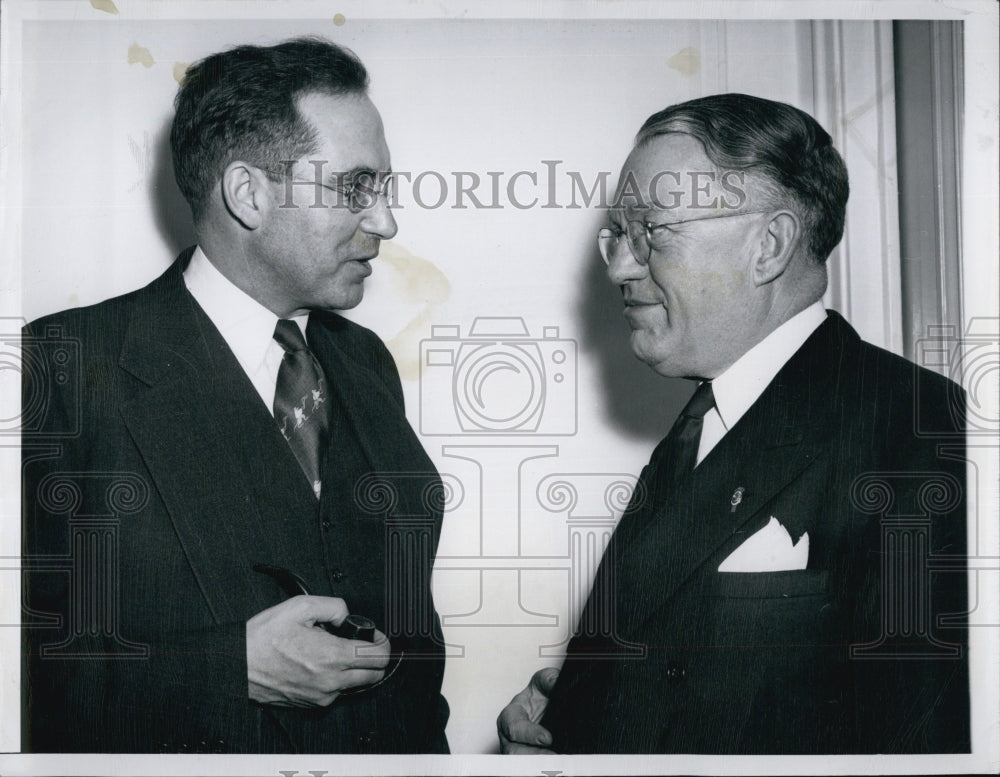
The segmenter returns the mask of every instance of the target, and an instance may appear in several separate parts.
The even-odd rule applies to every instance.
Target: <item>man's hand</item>
[[[549,731],[537,723],[542,717],[547,706],[549,694],[554,686],[560,671],[554,668],[545,668],[535,673],[526,688],[517,694],[503,710],[496,721],[502,754],[553,754],[553,750],[545,749],[552,744],[552,737]]]
[[[371,684],[381,679],[390,656],[389,642],[385,635],[376,631],[374,643],[343,639],[334,636],[314,624],[329,622],[340,624],[349,613],[344,601],[339,598],[312,596],[296,596],[280,604],[260,612],[247,622],[246,633],[249,697],[260,703],[294,707],[329,706],[343,689]]]

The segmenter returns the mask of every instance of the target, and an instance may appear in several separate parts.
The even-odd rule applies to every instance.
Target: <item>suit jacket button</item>
[[[325,531],[329,530],[331,526],[331,522],[327,520],[323,520],[322,522],[321,520],[321,527],[323,531]]]
[[[331,580],[336,583],[340,582],[344,579],[345,575],[342,570],[336,569],[331,572]]]
[[[684,668],[679,662],[670,662],[666,668],[665,675],[668,681],[673,684],[678,684],[683,681],[686,673]]]

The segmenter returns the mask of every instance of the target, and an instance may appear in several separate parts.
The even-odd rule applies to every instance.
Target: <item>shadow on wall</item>
[[[179,189],[174,177],[170,144],[170,128],[172,118],[166,121],[157,136],[153,152],[154,156],[154,165],[150,195],[156,226],[161,238],[175,256],[183,249],[195,243],[195,233],[190,209]]]
[[[660,376],[634,355],[629,344],[629,327],[623,317],[620,291],[608,280],[603,262],[595,245],[586,260],[586,270],[581,281],[583,286],[578,313],[581,321],[582,349],[592,355],[600,365],[602,394],[606,412],[612,424],[624,433],[644,442],[657,443],[666,435],[678,414],[693,393],[695,385],[692,381]]]

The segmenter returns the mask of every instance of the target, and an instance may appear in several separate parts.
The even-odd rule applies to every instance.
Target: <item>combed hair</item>
[[[367,92],[368,72],[354,53],[319,37],[296,38],[270,47],[246,45],[208,56],[188,68],[175,101],[175,113],[170,136],[175,177],[197,223],[204,214],[212,190],[231,161],[244,160],[268,172],[270,178],[279,180],[283,161],[298,159],[317,150],[317,142],[313,128],[299,113],[295,104],[301,95],[316,92],[333,95]]]
[[[709,159],[721,170],[745,171],[760,178],[775,204],[793,209],[802,221],[809,251],[817,261],[824,262],[842,238],[849,188],[846,166],[827,133],[813,117],[790,105],[743,94],[730,93],[704,97],[671,106],[649,117],[636,136],[636,146],[665,133],[683,133],[700,140]]]

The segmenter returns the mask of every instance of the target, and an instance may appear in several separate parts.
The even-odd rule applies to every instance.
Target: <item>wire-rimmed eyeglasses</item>
[[[604,264],[609,265],[618,249],[622,236],[627,237],[627,243],[636,262],[644,267],[648,264],[653,252],[666,249],[667,243],[674,232],[674,227],[683,224],[737,217],[768,212],[764,210],[753,210],[737,213],[729,213],[712,215],[657,224],[644,220],[631,220],[626,222],[624,230],[615,225],[601,229],[598,234],[598,244]]]
[[[381,173],[370,170],[361,170],[348,173],[333,174],[330,184],[319,178],[311,181],[293,178],[290,167],[284,171],[277,171],[261,167],[274,180],[285,183],[285,187],[311,185],[318,186],[333,192],[336,196],[335,202],[326,207],[345,207],[353,213],[358,213],[374,206],[380,196],[389,204],[393,201],[395,180],[393,172]],[[317,193],[315,206],[326,205]],[[290,198],[290,189],[286,188],[286,199]],[[289,207],[293,203],[286,203]]]

